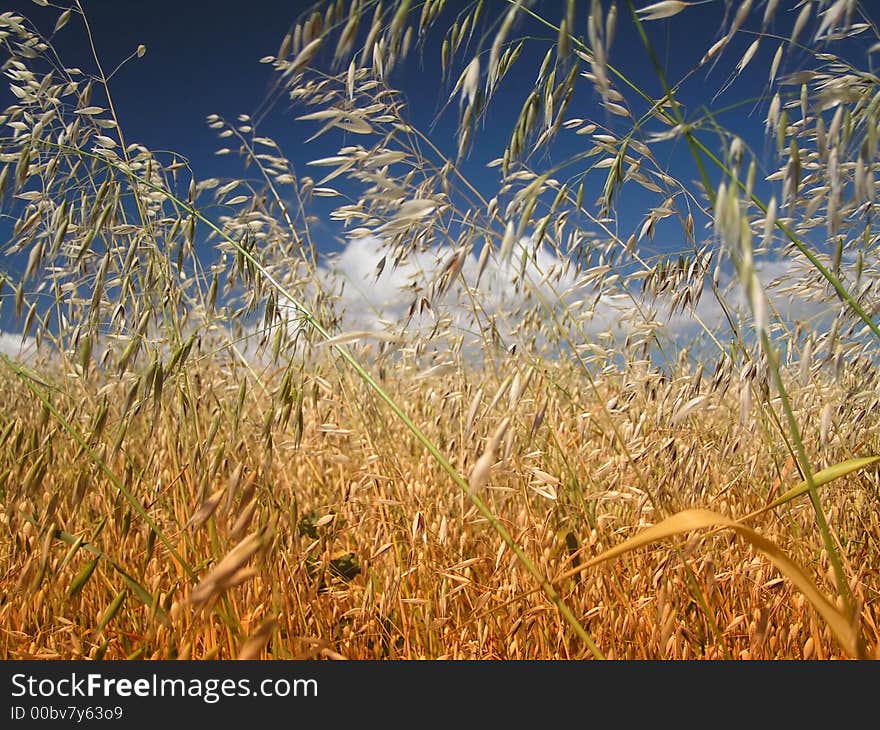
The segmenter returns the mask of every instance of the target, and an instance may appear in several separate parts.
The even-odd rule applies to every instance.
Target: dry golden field
[[[706,12],[705,3],[559,3],[504,1],[483,15],[483,3],[337,1],[302,13],[264,62],[277,80],[257,113],[206,117],[211,150],[240,167],[237,178],[202,177],[182,153],[151,150],[126,135],[113,95],[149,50],[141,44],[114,68],[101,62],[82,2],[66,3],[46,29],[13,12],[0,13],[0,49],[9,102],[0,115],[0,229],[4,234],[0,297],[0,659],[240,658],[411,659],[880,659],[880,323],[880,243],[874,207],[880,121],[880,80],[871,70],[880,35],[865,6],[845,0],[800,3],[798,12],[775,15],[778,3],[725,2],[713,38],[677,79],[655,52],[670,19]],[[457,115],[455,139],[437,142],[414,123],[396,69],[431,56],[441,85],[438,113]],[[295,130],[293,160],[259,126],[280,99]],[[486,111],[524,64],[523,106],[501,121]],[[67,66],[52,44],[59,33],[78,33],[85,63]],[[633,77],[612,42],[621,23],[642,57]],[[718,94],[688,108],[679,99],[709,77]],[[744,134],[723,126],[731,110],[754,109]],[[331,157],[308,146],[317,137],[338,142]],[[499,150],[487,156],[479,138],[488,128]]]
[[[4,493],[2,572],[6,598],[0,608],[3,658],[345,657],[350,658],[580,658],[589,654],[540,587],[447,475],[357,379],[332,371],[311,374],[290,418],[267,434],[266,424],[284,418],[276,405],[282,377],[261,374],[269,390],[240,386],[246,375],[194,367],[156,402],[151,391],[127,404],[125,387],[79,383],[53,398],[53,407],[86,438],[78,445],[16,380],[5,378],[1,474]],[[739,378],[717,382],[685,373],[671,380],[637,373],[586,389],[581,375],[557,363],[524,366],[503,382],[465,370],[413,382],[402,369],[390,371],[386,386],[461,472],[470,470],[501,418],[511,418],[483,492],[487,504],[609,658],[833,658],[847,655],[811,602],[748,541],[734,532],[697,530],[580,570],[591,559],[672,513],[702,507],[736,520],[760,509],[801,481],[785,448],[768,449],[763,435],[774,427],[761,406],[742,412]],[[868,655],[880,647],[878,478],[875,465],[822,487],[822,503],[835,529]],[[811,384],[790,393],[798,408],[825,401],[839,404],[820,446],[820,424],[805,418],[804,439],[817,468],[880,450],[877,430],[869,425],[870,410],[830,385]],[[746,521],[791,557],[832,601],[840,594],[819,540],[807,495]],[[170,541],[167,547],[126,501],[118,481]],[[706,397],[694,411],[676,420],[675,411],[698,394]]]

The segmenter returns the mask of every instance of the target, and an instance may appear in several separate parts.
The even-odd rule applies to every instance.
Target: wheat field
[[[308,135],[339,136],[338,153],[296,166],[259,128],[259,113],[206,119],[219,151],[249,168],[239,179],[201,178],[181,153],[154,152],[127,137],[113,103],[114,84],[97,55],[88,71],[63,66],[47,38],[23,14],[0,13],[4,69],[13,97],[0,116],[0,191],[9,223],[0,305],[17,329],[0,368],[0,577],[0,659],[880,659],[880,404],[877,234],[874,219],[880,80],[856,62],[880,51],[875,23],[857,2],[756,3],[717,3],[717,33],[684,79],[668,79],[652,44],[652,29],[698,11],[686,2],[560,4],[501,2],[496,5],[356,1],[324,3],[301,15],[265,62],[277,72],[270,100],[284,99]],[[731,85],[767,51],[757,100],[767,150],[754,150],[711,109],[685,110],[676,97],[690,77],[710,71]],[[349,298],[315,234],[316,200],[330,199],[351,251],[373,251],[373,284],[397,275],[402,305],[373,315]],[[489,108],[537,27],[544,33],[538,82],[504,132],[503,151],[488,163],[499,184],[488,193],[467,176]],[[406,95],[395,87],[395,67],[434,50],[458,121],[455,141],[445,147],[410,122]],[[615,65],[614,32],[626,22],[658,77],[653,96]],[[91,36],[87,2],[60,9],[54,31]],[[540,152],[572,138],[586,151],[561,162]],[[670,143],[694,156],[684,175],[663,162]],[[626,199],[649,201],[633,219]],[[654,243],[665,236],[679,242],[672,252]]]

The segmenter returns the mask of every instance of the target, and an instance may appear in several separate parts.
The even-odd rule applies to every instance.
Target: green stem
[[[778,356],[771,343],[767,331],[761,331],[761,342],[775,380],[789,428],[793,438],[798,462],[803,478],[806,483],[810,499],[829,560],[833,568],[838,590],[843,598],[847,613],[851,613],[853,596],[845,574],[837,547],[835,543],[819,497],[812,470],[800,434],[800,430],[794,416],[790,401],[782,380]]]
[[[543,576],[535,564],[525,553],[480,497],[471,490],[468,483],[458,472],[424,433],[350,352],[347,348],[340,344],[332,344],[333,349],[386,404],[472,502],[539,585],[577,635],[596,659],[604,659],[604,655],[547,578]],[[171,192],[147,180],[139,180],[142,185],[162,193],[188,213],[203,223],[232,246],[259,271],[266,281],[272,285],[279,294],[283,295],[302,316],[305,321],[325,340],[331,339],[330,331],[324,328],[308,308],[287,290],[263,265],[254,255],[204,215],[194,206],[180,199]],[[113,162],[78,148],[42,140],[43,143],[64,151],[97,160],[115,169],[120,169]],[[101,464],[100,457],[89,448],[75,432],[70,431],[88,450],[91,456]],[[129,496],[116,477],[103,465],[114,482],[123,493]],[[138,504],[138,513],[153,525],[143,508]],[[52,409],[53,413],[62,424],[66,424],[60,413]],[[173,548],[166,542],[172,553],[180,560]],[[8,365],[15,367],[4,357]],[[191,575],[191,570],[183,564]]]

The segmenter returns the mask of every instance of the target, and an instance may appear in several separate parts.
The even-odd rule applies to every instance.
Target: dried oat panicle
[[[469,479],[469,487],[472,492],[479,492],[484,488],[488,481],[490,472],[496,460],[496,454],[498,447],[506,432],[510,424],[510,418],[506,417],[501,422],[493,434],[487,442],[484,450],[471,471]]]

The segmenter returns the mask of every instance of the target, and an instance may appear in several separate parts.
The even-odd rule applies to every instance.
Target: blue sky
[[[144,43],[147,55],[129,60],[113,77],[111,89],[127,142],[138,141],[153,150],[173,150],[188,158],[198,179],[241,175],[240,161],[235,156],[215,157],[218,141],[204,121],[213,112],[231,119],[259,108],[271,87],[274,71],[258,59],[276,52],[282,38],[308,4],[267,0],[198,2],[83,0],[102,65],[109,72]],[[532,87],[540,60],[556,36],[543,28],[520,24],[510,36],[529,36],[523,55],[502,87],[462,169],[488,198],[498,191],[498,172],[484,166],[502,150],[512,122]],[[750,19],[725,52],[722,62],[711,73],[701,69],[677,95],[691,120],[705,104],[717,110],[761,95],[777,42],[767,39],[745,71],[728,90],[715,98],[759,25],[764,3],[756,2]],[[412,122],[427,132],[444,152],[454,154],[457,101],[438,120],[436,114],[452,87],[441,80],[439,70],[440,31],[447,25],[442,18],[422,54],[413,53],[392,79],[406,96]],[[718,35],[725,2],[709,0],[672,19],[645,24],[670,81],[676,82],[695,65]],[[293,119],[302,109],[291,110],[283,97],[263,124],[260,133],[275,138],[300,174],[315,174],[304,165],[308,160],[334,154],[341,141],[325,137],[308,146],[301,143],[316,127]],[[620,20],[609,60],[653,97],[661,95],[661,86],[628,16],[625,2],[618,2]],[[772,165],[776,161],[762,131],[768,102],[746,103],[722,115],[718,121],[738,134]],[[92,70],[93,62],[76,18],[53,41],[65,64]],[[586,117],[625,131],[630,123],[601,110],[590,84],[583,80],[567,117]],[[661,202],[629,184],[619,210],[623,236],[636,229],[646,206]],[[698,177],[684,144],[672,142],[656,149],[660,161],[668,163],[671,173],[688,182]],[[338,227],[326,218],[331,204],[318,198],[314,210],[320,221],[316,230],[322,250],[336,253],[344,247]],[[549,166],[587,147],[583,137],[563,133],[548,157],[538,158],[538,166]],[[24,13],[48,33],[59,11],[16,0],[10,8]],[[782,0],[772,29],[787,35],[796,12],[795,3]],[[646,251],[656,253],[681,249],[681,234],[645,243]],[[553,21],[561,16],[564,2],[537,2],[536,9]],[[585,37],[588,2],[578,2],[576,34]],[[492,19],[508,7],[503,0],[488,1],[485,19]],[[447,14],[450,20],[465,3],[449,0]],[[786,57],[781,73],[799,60],[796,54]],[[718,140],[706,132],[701,138],[717,150]],[[595,175],[594,191],[602,187],[602,175]],[[721,174],[709,168],[715,185]],[[4,308],[4,326],[11,328]],[[637,114],[646,107],[634,105]],[[4,87],[4,101],[11,97]]]
[[[265,98],[273,77],[272,68],[257,61],[276,51],[284,35],[308,3],[267,0],[199,2],[83,0],[104,70],[112,69],[143,43],[148,48],[145,57],[129,61],[114,77],[111,88],[126,137],[155,150],[174,150],[189,158],[199,178],[237,174],[235,160],[215,158],[216,140],[205,124],[205,116],[214,112],[230,118],[256,110]],[[465,170],[490,193],[498,178],[483,167],[502,147],[504,123],[510,124],[534,82],[535,73],[553,34],[540,28],[520,25],[516,30],[532,35],[513,75],[503,85]],[[717,34],[722,2],[694,7],[672,20],[647,25],[671,80],[675,80],[693,66]],[[438,72],[440,33],[434,32],[422,57],[413,53],[394,78],[407,97],[414,123],[427,130],[446,95]],[[660,86],[623,5],[610,60],[652,95],[660,94]],[[266,121],[264,132],[276,138],[296,166],[329,152],[322,139],[310,148],[298,144],[310,128],[294,119],[283,99]],[[68,65],[94,66],[75,19],[55,38],[59,53]],[[707,80],[703,72],[683,89],[680,99],[691,111],[711,100],[708,92],[724,83],[724,71],[718,70]],[[751,105],[725,116],[725,121],[751,141],[760,143],[761,112],[748,117]],[[20,0],[11,4],[47,31],[53,25],[58,11]],[[432,130],[439,147],[452,154],[456,103]],[[760,92],[757,75],[746,75],[716,103],[717,107]],[[583,81],[580,110],[573,104],[569,116],[595,116],[595,96]],[[553,148],[556,160],[570,156],[575,140],[569,135]],[[762,47],[751,68],[765,71],[775,47]],[[562,8],[561,2],[543,2],[536,7],[555,20]],[[585,35],[587,2],[580,5],[579,33]],[[681,166],[688,163],[670,147],[671,159]],[[732,45],[731,57],[747,44],[745,39]],[[449,15],[466,4],[450,0]],[[488,7],[500,11],[506,7],[505,2],[489,2]],[[609,124],[618,121],[604,114]]]
[[[273,73],[269,66],[258,64],[261,57],[274,52],[304,3],[251,0],[247,2],[198,2],[159,0],[82,0],[101,61],[107,73],[144,43],[148,49],[144,58],[130,60],[112,79],[111,88],[126,135],[152,149],[172,149],[188,157],[202,178],[224,173],[224,166],[213,156],[214,138],[205,125],[206,114],[219,113],[230,117],[255,109],[268,91]],[[64,62],[87,70],[95,67],[75,18],[58,35],[55,43]],[[51,30],[59,11],[19,0],[11,6],[33,20],[44,31]]]

